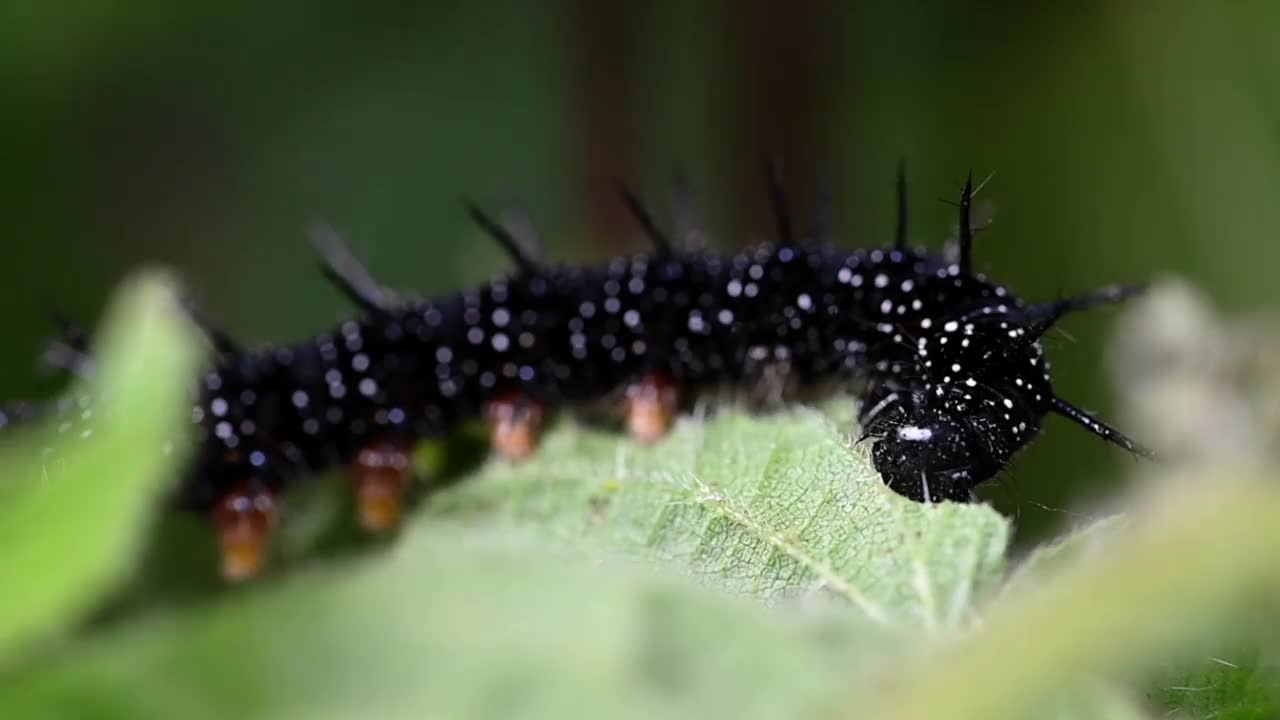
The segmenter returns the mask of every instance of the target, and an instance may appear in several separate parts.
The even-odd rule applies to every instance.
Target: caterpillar
[[[859,380],[861,440],[873,440],[872,460],[889,489],[920,502],[972,501],[974,488],[997,474],[1040,432],[1046,414],[1061,415],[1111,444],[1150,458],[1146,448],[1054,394],[1041,338],[1066,314],[1121,301],[1142,290],[1138,285],[1117,285],[1043,302],[1028,302],[973,269],[973,174],[960,193],[957,237],[950,254],[909,245],[906,173],[898,170],[895,237],[885,248],[844,249],[829,241],[821,223],[803,237],[796,232],[779,172],[770,167],[766,184],[775,222],[775,241],[727,256],[672,238],[633,192],[621,186],[619,194],[651,242],[651,251],[589,266],[548,264],[536,250],[537,238],[523,225],[499,222],[468,202],[468,214],[511,256],[515,270],[479,286],[431,298],[402,298],[376,281],[334,233],[315,232],[323,273],[359,307],[359,314],[328,332],[288,344],[246,350],[189,304],[190,315],[209,340],[213,358],[198,381],[191,417],[197,439],[193,458],[174,495],[177,506],[208,515],[219,540],[223,576],[237,581],[261,572],[282,493],[293,483],[335,463],[348,465],[360,524],[369,531],[387,531],[399,523],[414,442],[448,433],[466,419],[484,418],[496,453],[515,461],[531,454],[549,412],[616,396],[627,432],[642,443],[657,442],[668,430],[683,401],[714,385],[767,390],[769,396],[831,380]],[[82,372],[90,362],[88,339],[75,325],[59,317],[61,336],[46,354],[47,363]],[[13,406],[0,422],[31,417],[31,409]]]

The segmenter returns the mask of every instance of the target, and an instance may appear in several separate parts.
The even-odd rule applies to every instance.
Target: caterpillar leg
[[[503,457],[511,461],[524,460],[536,450],[544,424],[545,410],[541,403],[527,396],[517,393],[499,395],[489,402],[486,409],[486,416],[490,429],[491,446]]]
[[[399,525],[403,508],[403,499],[411,479],[411,451],[407,444],[390,441],[380,441],[369,445],[358,452],[351,466],[350,478],[355,496],[359,524],[367,531],[376,533],[390,531]]]
[[[628,433],[640,443],[650,444],[665,436],[670,429],[676,414],[679,399],[676,387],[667,376],[657,373],[651,373],[626,387],[625,393],[625,422]]]
[[[260,574],[265,565],[271,535],[276,524],[278,511],[275,499],[271,492],[264,487],[247,484],[223,497],[213,508],[210,515],[216,534],[221,553],[221,573],[226,580],[233,581],[247,580]]]

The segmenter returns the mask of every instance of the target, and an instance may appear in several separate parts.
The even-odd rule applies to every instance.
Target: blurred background
[[[979,266],[1033,299],[1114,282],[1184,275],[1230,312],[1275,304],[1280,242],[1280,47],[1274,42],[1280,11],[1273,3],[1084,3],[851,2],[654,2],[619,9],[588,0],[538,3],[493,2],[45,3],[0,4],[0,206],[4,209],[0,298],[6,325],[0,362],[0,398],[50,393],[56,382],[32,371],[53,302],[91,323],[116,282],[133,269],[154,263],[173,267],[205,309],[245,343],[296,338],[331,324],[350,308],[319,276],[303,228],[318,218],[334,225],[386,284],[427,294],[455,289],[505,269],[503,257],[466,221],[458,200],[465,193],[494,208],[516,197],[527,206],[556,257],[585,262],[643,246],[639,233],[613,196],[613,179],[625,178],[660,206],[672,177],[688,176],[717,245],[730,250],[770,234],[758,165],[763,154],[781,154],[796,205],[825,177],[834,189],[835,233],[851,246],[883,244],[892,237],[894,167],[905,157],[911,182],[914,241],[937,245],[951,232],[954,212],[938,199],[955,197],[967,171],[994,176],[982,193],[995,218],[979,245]],[[1071,509],[1123,481],[1129,458],[1062,422],[1050,419],[1048,431],[986,495],[1017,519],[1024,543],[1075,522]],[[1116,405],[1102,370],[1108,311],[1071,319],[1050,348],[1060,394],[1104,415]]]

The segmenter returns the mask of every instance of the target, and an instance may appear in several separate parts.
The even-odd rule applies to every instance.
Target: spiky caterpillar
[[[528,251],[526,239],[472,207],[472,216],[509,251],[518,269],[483,285],[430,299],[399,299],[373,280],[334,237],[321,236],[325,272],[362,308],[362,314],[330,332],[289,344],[246,351],[192,310],[216,354],[200,381],[192,416],[198,439],[194,459],[176,494],[181,506],[211,515],[224,549],[224,573],[238,578],[258,572],[279,496],[290,483],[336,463],[350,465],[363,525],[376,531],[394,526],[409,477],[408,453],[415,441],[446,434],[466,419],[487,417],[497,451],[514,459],[533,451],[544,412],[558,407],[580,405],[620,391],[629,432],[647,442],[666,432],[679,401],[711,386],[776,389],[858,377],[862,382],[860,421],[865,438],[874,438],[873,461],[890,489],[917,501],[969,500],[975,487],[999,472],[1039,431],[1045,414],[1056,412],[1129,451],[1146,452],[1122,435],[1054,395],[1040,337],[1065,313],[1127,298],[1135,289],[1121,285],[1051,302],[1028,303],[972,269],[972,179],[961,194],[957,258],[907,246],[905,181],[900,176],[896,243],[886,248],[846,250],[817,238],[796,240],[780,182],[771,174],[770,193],[777,220],[777,242],[729,256],[673,245],[632,193],[622,195],[654,243],[653,251],[588,267],[546,264]],[[62,320],[64,340],[48,360],[82,370],[88,359],[84,334]]]

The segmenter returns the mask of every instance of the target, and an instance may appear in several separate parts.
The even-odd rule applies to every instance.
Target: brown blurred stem
[[[797,228],[804,234],[808,229],[820,170],[817,154],[819,138],[819,46],[822,3],[817,0],[796,0],[784,3],[755,0],[743,2],[723,1],[720,13],[732,35],[730,50],[735,56],[736,96],[740,111],[724,116],[740,118],[737,146],[730,154],[734,167],[733,207],[742,209],[739,215],[750,237],[760,238],[773,226],[759,168],[762,158],[775,157],[783,161],[783,177],[794,208]]]
[[[615,192],[614,180],[636,178],[631,151],[637,141],[631,126],[634,115],[630,107],[636,46],[632,29],[637,9],[629,4],[602,3],[591,0],[573,0],[570,5],[577,55],[573,60],[578,73],[576,107],[579,128],[581,166],[576,179],[582,206],[586,209],[588,240],[594,253],[618,254],[628,249],[628,241],[638,230]]]
[[[732,126],[723,128],[732,160],[732,187],[723,189],[730,207],[737,208],[735,225],[755,238],[769,236],[773,226],[759,168],[764,157],[782,158],[789,197],[794,198],[798,230],[807,234],[823,169],[819,158],[821,101],[818,90],[822,76],[820,63],[824,16],[821,0],[798,0],[788,3],[724,0],[716,6],[716,28],[730,37],[726,45],[730,57],[731,107],[715,113],[715,123],[733,119]],[[570,4],[576,47],[574,63],[578,70],[576,108],[580,131],[581,162],[576,181],[585,210],[590,243],[597,253],[615,253],[632,248],[639,231],[612,189],[616,179],[637,182],[634,148],[660,139],[638,137],[634,124],[635,68],[642,50],[634,33],[641,7],[575,0]],[[711,168],[693,168],[693,175],[714,176]],[[746,239],[725,238],[730,245],[741,245]],[[667,158],[671,166],[680,166],[682,158]]]

